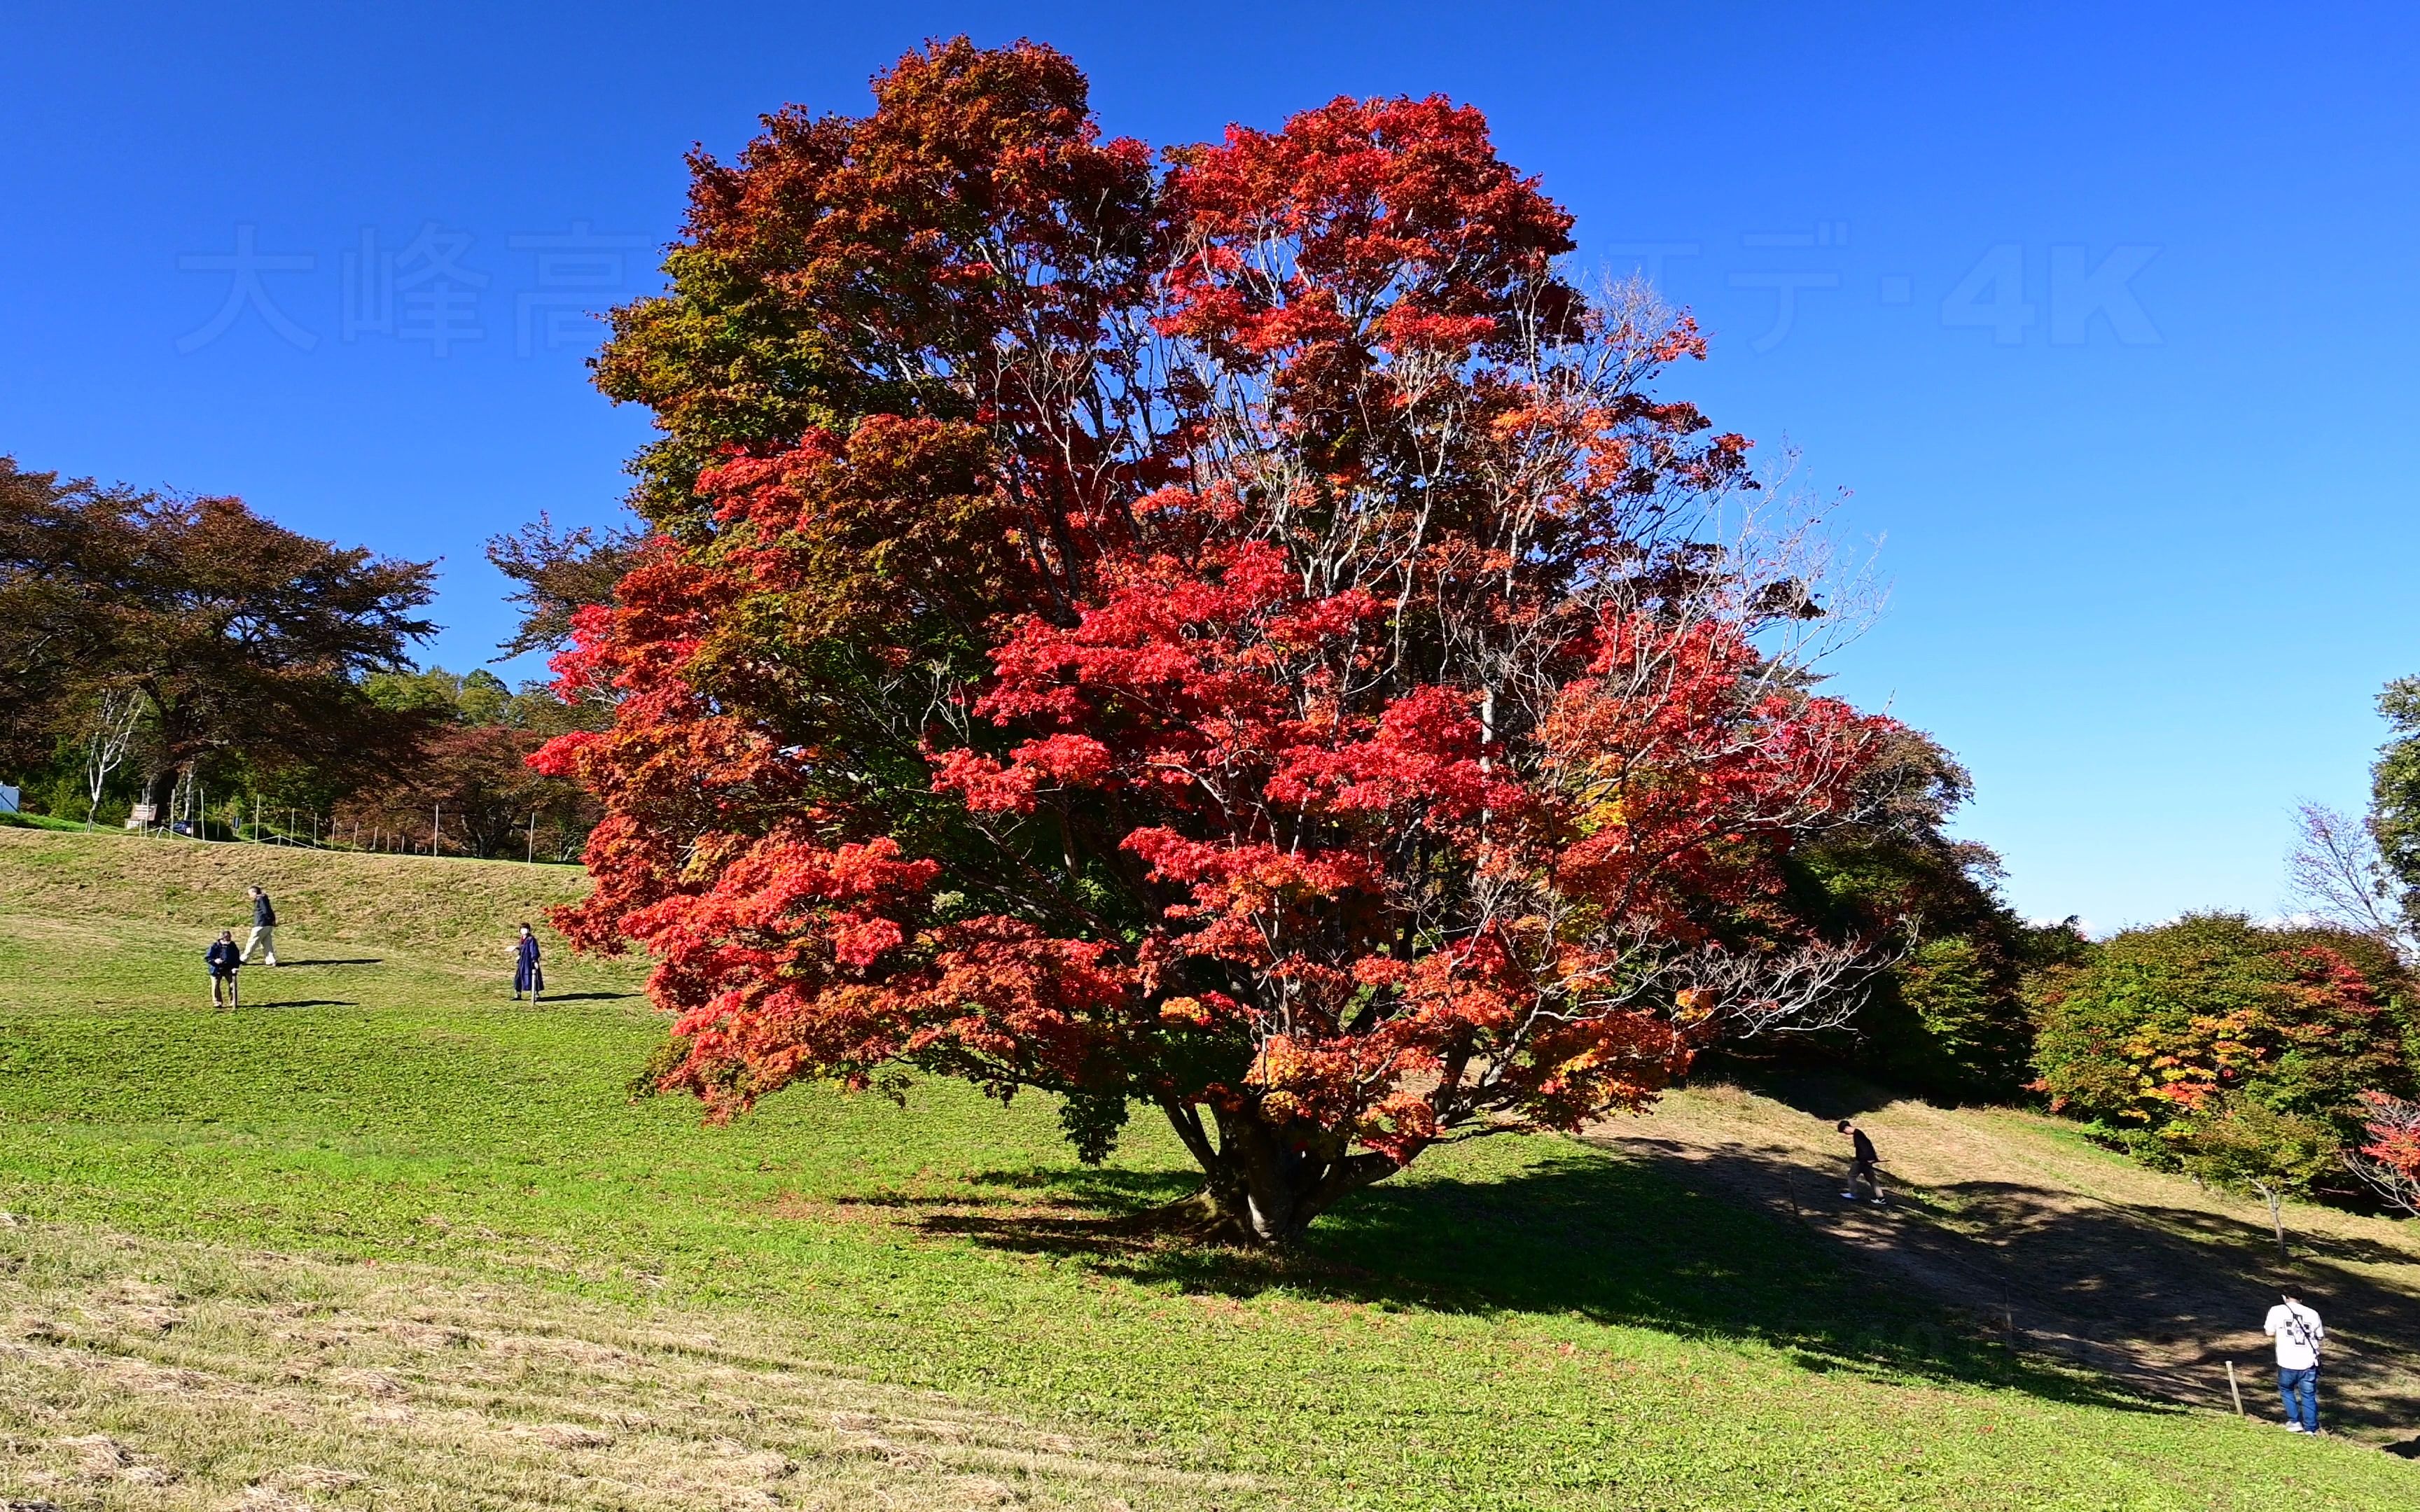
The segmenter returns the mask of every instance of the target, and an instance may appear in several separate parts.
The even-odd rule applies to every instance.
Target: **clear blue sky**
[[[9,64],[0,122],[0,446],[32,466],[243,497],[295,528],[445,563],[435,658],[458,669],[486,658],[509,621],[479,541],[544,509],[567,521],[611,518],[643,424],[585,387],[586,311],[641,292],[679,214],[689,144],[728,153],[781,101],[856,112],[873,70],[927,35],[1050,40],[1087,68],[1107,126],[1159,144],[1196,139],[1345,94],[1446,92],[1490,114],[1503,150],[1579,214],[1583,268],[1636,268],[1659,247],[1662,287],[1711,327],[1717,356],[1678,381],[1726,426],[1803,453],[1802,482],[1853,494],[1840,517],[1892,585],[1885,619],[1837,664],[1837,687],[1937,733],[1972,766],[1979,793],[1963,828],[2004,852],[2012,901],[2036,918],[2079,913],[2102,930],[2193,907],[2275,908],[2294,799],[2360,803],[2381,681],[2420,668],[2412,633],[2414,333],[2420,331],[2420,113],[2412,13],[2384,5],[2291,13],[2242,5],[1075,6],[599,4],[572,7],[12,7],[0,27]],[[227,302],[246,237],[268,306]]]

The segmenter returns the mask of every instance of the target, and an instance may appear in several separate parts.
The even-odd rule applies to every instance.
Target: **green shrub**
[[[2209,914],[2120,933],[2080,961],[2038,974],[2031,993],[2042,1019],[2034,1061],[2054,1107],[2090,1121],[2096,1131],[2157,1165],[2173,1165],[2194,1119],[2226,1103],[2323,1121],[2344,1141],[2358,1132],[2357,1094],[2367,1089],[2393,1091],[2411,1086],[2412,1072],[2404,1042],[2410,1027],[2411,983],[2391,951],[2373,939],[2333,929],[2279,929],[2257,925],[2240,914]]]

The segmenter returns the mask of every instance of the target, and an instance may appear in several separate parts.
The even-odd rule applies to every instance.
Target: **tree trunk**
[[[178,769],[172,765],[161,770],[146,772],[139,802],[150,805],[156,825],[167,822],[161,816],[167,814],[178,776]]]
[[[1203,1236],[1249,1245],[1284,1248],[1298,1242],[1313,1220],[1345,1196],[1386,1178],[1399,1168],[1391,1159],[1374,1152],[1350,1153],[1346,1135],[1296,1123],[1276,1123],[1262,1117],[1256,1107],[1211,1108],[1212,1122],[1205,1126],[1200,1105],[1166,1103],[1162,1110],[1204,1173],[1205,1188],[1185,1206],[1195,1211]]]
[[[2256,1188],[2268,1205],[2278,1255],[2281,1261],[2290,1260],[2287,1237],[2282,1221],[2282,1189],[2261,1186]]]

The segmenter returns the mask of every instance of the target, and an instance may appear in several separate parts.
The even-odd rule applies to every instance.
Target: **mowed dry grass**
[[[745,1508],[757,1506],[1123,1508],[1137,1502],[1214,1505],[1247,1484],[1163,1468],[1130,1446],[1106,1446],[937,1395],[881,1385],[801,1350],[772,1319],[623,1308],[435,1268],[361,1264],[149,1239],[0,1216],[0,1504],[178,1509]],[[257,881],[276,899],[288,962],[392,952],[467,982],[493,975],[514,924],[527,918],[550,939],[552,968],[584,986],[635,986],[634,968],[569,961],[542,912],[586,890],[575,869],[0,829],[0,908],[16,941],[60,949],[101,934],[181,948],[249,921],[244,887]],[[248,1002],[326,989],[327,971],[248,972]]]
[[[506,956],[518,922],[530,921],[557,959],[566,948],[544,919],[547,908],[585,895],[589,879],[576,867],[440,857],[321,852],[276,845],[197,842],[108,834],[81,835],[0,826],[0,914],[57,919],[86,916],[142,923],[196,950],[221,928],[243,932],[252,920],[245,888],[256,882],[271,893],[279,915],[281,937],[307,938],[314,948],[409,949],[417,956],[457,962],[492,962]]]
[[[2259,1325],[2279,1287],[2290,1285],[2322,1310],[2333,1336],[2325,1365],[2330,1423],[2366,1440],[2420,1455],[2420,1225],[2312,1204],[2288,1205],[2292,1258],[2279,1261],[2264,1207],[2095,1148],[2068,1121],[2012,1108],[1951,1109],[1881,1094],[1851,1083],[1807,1077],[1761,1091],[1716,1084],[1672,1095],[1648,1118],[1610,1121],[1593,1134],[1599,1143],[1655,1158],[1688,1181],[1805,1226],[1848,1252],[1854,1261],[1963,1310],[1983,1330],[2011,1333],[2024,1349],[2078,1361],[2167,1398],[2231,1411],[2226,1365],[2234,1361],[2251,1412],[2274,1416],[2273,1356]],[[1833,1124],[1850,1115],[1875,1138],[1894,1200],[1883,1209],[1839,1200],[1847,1144]]]
[[[334,1263],[33,1225],[14,1217],[0,1225],[0,1492],[1,1505],[297,1512],[303,1507],[407,1509],[564,1508],[1125,1508],[1137,1502],[1211,1506],[1247,1485],[1163,1467],[1135,1448],[1081,1440],[934,1394],[884,1386],[797,1350],[774,1321],[622,1310],[405,1266]]]

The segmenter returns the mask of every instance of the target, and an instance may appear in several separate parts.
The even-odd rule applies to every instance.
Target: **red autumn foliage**
[[[2360,1093],[2365,1124],[2363,1144],[2347,1158],[2350,1168],[2381,1198],[2409,1216],[2420,1218],[2420,1103],[2373,1091]]]
[[[1646,1103],[1713,1038],[1786,1018],[1838,987],[1854,956],[1804,938],[1779,905],[1781,859],[1801,838],[1862,815],[1860,779],[1896,727],[1807,692],[1790,633],[1817,611],[1791,571],[1717,539],[1718,511],[1747,492],[1745,442],[1646,388],[1659,367],[1702,350],[1693,328],[1629,299],[1593,305],[1557,275],[1571,217],[1496,157],[1479,113],[1440,100],[1344,101],[1152,163],[1139,144],[1097,140],[1072,64],[1030,43],[990,54],[955,41],[902,60],[863,120],[778,115],[735,166],[704,163],[672,296],[625,312],[603,369],[690,445],[717,405],[747,410],[605,607],[582,611],[563,691],[618,702],[613,731],[557,741],[538,764],[583,779],[607,808],[588,853],[597,890],[560,921],[584,946],[645,949],[687,1057],[669,1078],[727,1114],[801,1076],[874,1086],[915,1069],[1061,1095],[1078,1146],[1096,1159],[1136,1101],[1160,1109],[1205,1170],[1204,1210],[1225,1234],[1273,1242],[1455,1133],[1559,1127]],[[775,395],[742,406],[696,344],[713,322],[764,329]]]

